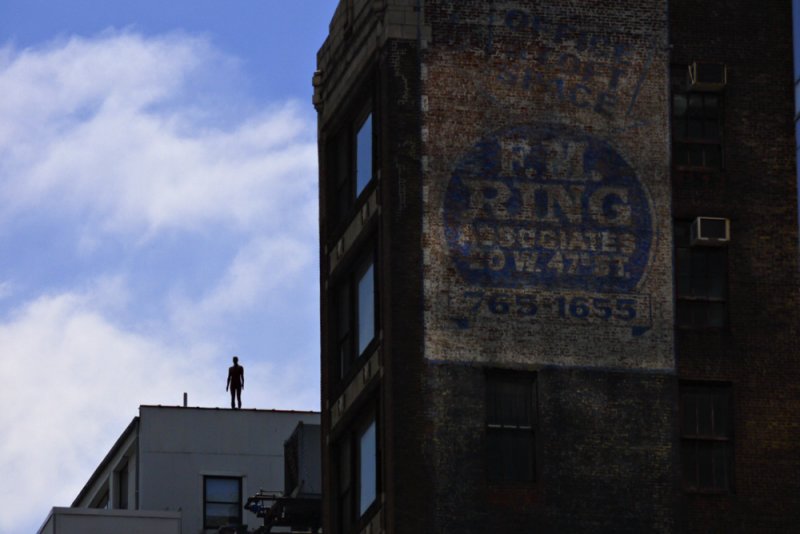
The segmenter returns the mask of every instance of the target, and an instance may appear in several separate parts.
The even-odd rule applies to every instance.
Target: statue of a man
[[[241,409],[241,392],[244,387],[244,367],[238,364],[238,356],[233,356],[233,366],[229,367],[226,389],[226,391],[230,390],[231,396],[231,408],[236,409],[237,407],[234,401],[238,401],[238,409]]]

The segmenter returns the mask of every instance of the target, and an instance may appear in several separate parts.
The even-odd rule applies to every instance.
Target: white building
[[[319,412],[244,410],[151,406],[140,406],[139,414],[125,430],[82,489],[70,508],[54,508],[40,530],[39,534],[74,534],[145,532],[157,534],[193,534],[218,531],[219,526],[241,524],[253,529],[260,525],[260,519],[242,509],[247,497],[259,491],[280,494],[284,487],[284,443],[291,435],[298,423],[319,424]]]

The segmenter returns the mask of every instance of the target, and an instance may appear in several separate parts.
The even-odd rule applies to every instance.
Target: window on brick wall
[[[371,408],[367,413],[359,418],[356,423],[346,430],[338,442],[336,449],[336,509],[338,532],[345,534],[358,530],[369,517],[378,500],[380,479],[379,472],[378,423],[375,409]]]
[[[333,228],[340,228],[348,219],[354,208],[372,183],[376,168],[374,157],[375,153],[374,142],[373,115],[370,106],[348,121],[331,142],[328,149],[328,164],[332,186],[328,194],[330,201],[331,224]]]
[[[338,360],[339,379],[346,377],[358,359],[365,356],[375,337],[377,320],[377,299],[374,251],[370,246],[369,252],[365,255],[343,274],[335,290],[335,321],[336,327],[335,350]]]
[[[536,387],[535,375],[527,373],[488,372],[486,382],[487,428],[486,432],[487,454],[487,475],[490,482],[529,482],[535,480],[535,467]]]
[[[722,93],[714,92],[689,91],[688,70],[686,65],[673,67],[671,79],[672,91],[672,119],[673,165],[676,169],[691,170],[711,170],[723,168],[722,112],[723,108]]]
[[[720,328],[725,326],[727,314],[726,300],[727,292],[727,246],[691,246],[690,221],[676,221],[674,227],[676,308],[676,326],[687,328]]]
[[[680,409],[681,413],[681,446],[683,481],[686,490],[699,492],[726,492],[732,490],[733,466],[733,426],[731,389],[728,384],[703,384],[683,383],[681,387]]]
[[[354,523],[354,510],[355,488],[354,477],[352,465],[352,438],[348,435],[343,438],[340,442],[337,449],[337,493],[336,508],[339,531],[341,534],[345,534],[351,531]]]
[[[377,496],[377,446],[376,423],[374,416],[367,420],[367,423],[358,431],[358,485],[359,489],[358,508],[359,516],[363,515],[375,501]]]
[[[368,113],[365,118],[358,123],[356,127],[355,144],[355,159],[356,163],[354,171],[355,177],[355,198],[358,198],[372,179],[373,175],[373,141],[372,114]]]

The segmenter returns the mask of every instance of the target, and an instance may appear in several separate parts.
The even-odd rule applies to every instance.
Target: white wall
[[[270,492],[280,493],[283,488],[283,445],[299,422],[318,424],[320,414],[308,412],[286,412],[262,410],[240,410],[141,406],[140,411],[139,448],[139,504],[141,510],[182,510],[183,534],[196,534],[202,532],[203,496],[203,475],[242,476],[243,502],[260,489]],[[254,514],[243,510],[243,521],[252,529],[263,524]]]
[[[137,511],[123,510],[103,510],[80,508],[53,508],[45,523],[39,531],[39,534],[139,534],[181,534],[181,518],[179,512]]]

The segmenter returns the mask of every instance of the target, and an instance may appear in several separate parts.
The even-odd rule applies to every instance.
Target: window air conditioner
[[[693,62],[689,67],[690,90],[699,91],[721,91],[725,86],[727,82],[727,69],[725,64],[717,63],[713,63]]]
[[[698,217],[691,223],[691,246],[719,246],[726,245],[730,239],[730,219],[713,217]]]

